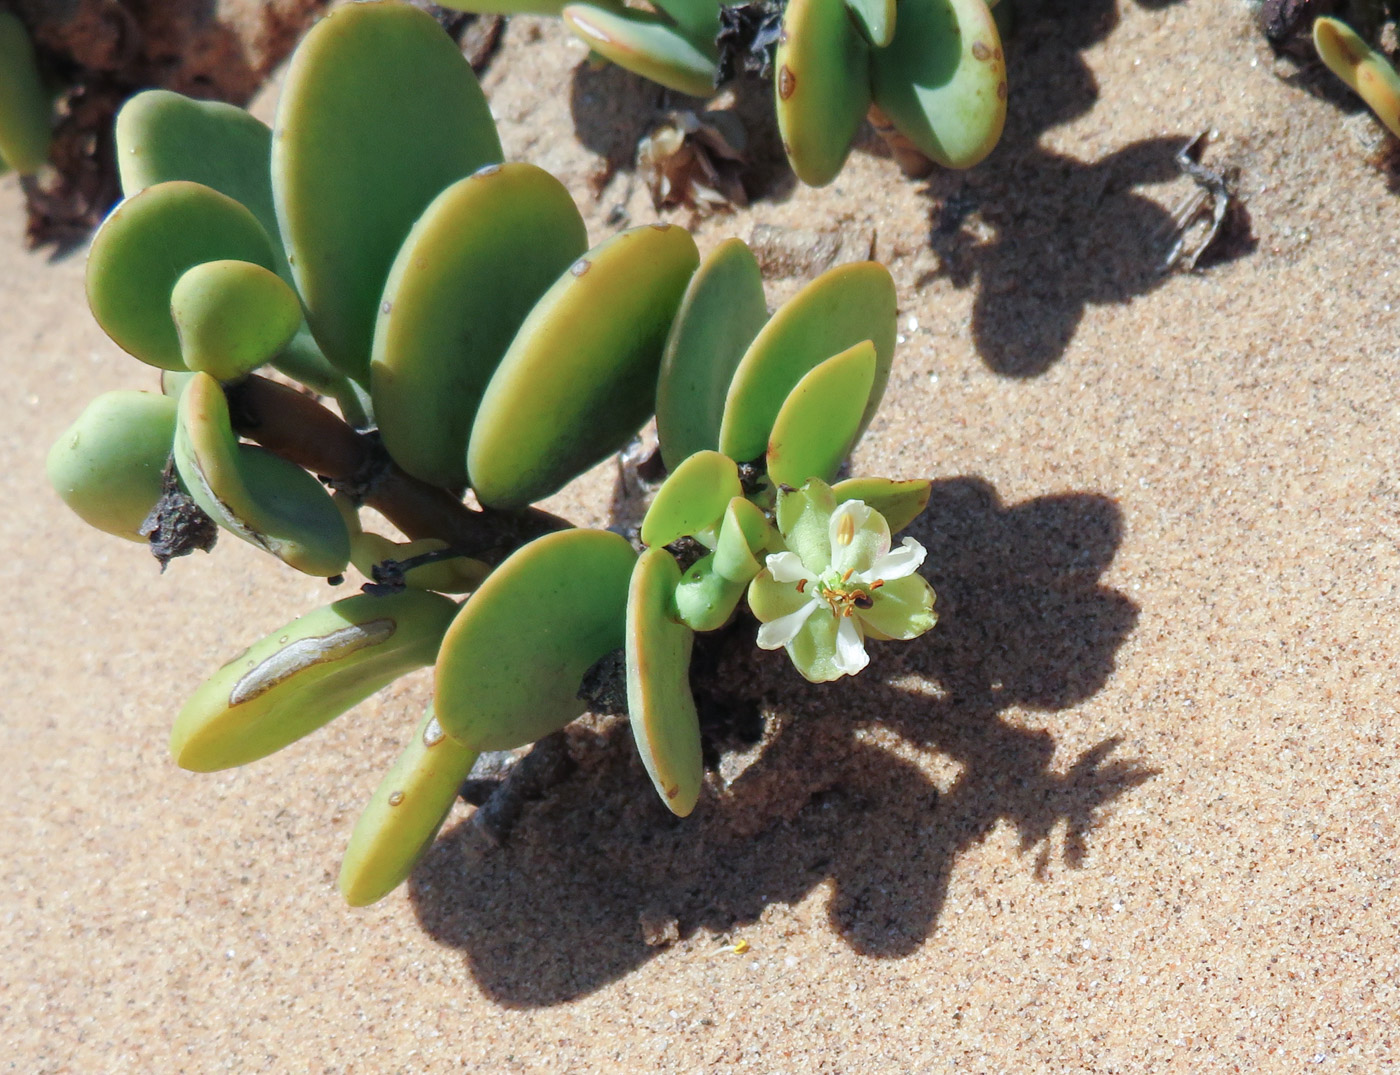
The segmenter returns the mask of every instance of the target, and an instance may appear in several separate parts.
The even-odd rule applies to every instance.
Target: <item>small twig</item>
[[[384,452],[375,436],[358,433],[330,410],[294,388],[254,375],[227,387],[235,430],[280,456],[332,482],[349,483],[367,505],[379,511],[411,539],[437,538],[471,556],[494,564],[527,540],[573,525],[561,518],[535,508],[516,512],[471,509],[449,491],[408,475]]]
[[[1235,177],[1230,170],[1216,171],[1200,163],[1200,157],[1211,131],[1203,129],[1176,154],[1177,166],[1196,183],[1198,188],[1186,197],[1171,214],[1170,225],[1176,237],[1162,265],[1162,272],[1171,271],[1180,265],[1185,271],[1195,271],[1200,260],[1219,238],[1234,201]],[[1208,210],[1211,220],[1201,241],[1188,253],[1186,249],[1188,228]]]

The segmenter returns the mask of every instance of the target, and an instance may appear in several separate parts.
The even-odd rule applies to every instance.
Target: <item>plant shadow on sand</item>
[[[1056,825],[1065,824],[1064,861],[1081,866],[1104,808],[1155,774],[1138,762],[1111,758],[1120,740],[1107,738],[1058,770],[1054,737],[1001,719],[1007,708],[1053,711],[1085,702],[1105,684],[1139,610],[1127,597],[1098,583],[1121,539],[1121,515],[1112,500],[1093,494],[1063,494],[1004,506],[987,482],[966,476],[936,482],[928,510],[907,530],[929,548],[924,572],[938,592],[939,625],[915,643],[872,645],[872,665],[862,676],[818,687],[804,683],[780,653],[766,655],[745,646],[727,671],[770,712],[768,742],[755,761],[723,791],[711,785],[690,819],[675,819],[660,805],[635,755],[625,723],[574,735],[575,774],[527,809],[505,847],[492,847],[465,822],[444,835],[410,879],[410,897],[425,929],[439,942],[463,949],[471,972],[489,997],[508,1007],[530,1008],[564,1002],[596,990],[641,965],[659,950],[643,942],[643,920],[673,921],[679,938],[756,921],[770,904],[795,904],[828,879],[835,882],[828,907],[831,926],[857,954],[887,958],[910,954],[936,930],[956,857],[1008,821],[1043,872]],[[940,789],[919,766],[874,743],[892,738],[953,763],[958,774]]]
[[[1168,277],[1163,261],[1178,233],[1171,211],[1134,189],[1181,178],[1177,154],[1211,119],[1209,112],[1182,113],[1179,133],[1132,142],[1096,160],[1080,160],[1040,145],[1045,132],[1089,113],[1099,98],[1098,84],[1080,52],[1105,40],[1119,21],[1116,0],[1048,0],[1032,7],[1006,45],[1013,96],[1002,140],[985,163],[967,172],[937,171],[924,189],[931,202],[929,243],[942,264],[919,281],[919,287],[944,276],[959,288],[977,285],[972,324],[974,343],[985,364],[999,374],[1023,379],[1040,375],[1062,357],[1089,305],[1125,303],[1154,289]],[[1201,262],[1201,267],[1244,256],[1255,247],[1243,207],[1235,203],[1225,232]],[[1138,5],[1155,10],[1169,5],[1159,0]]]

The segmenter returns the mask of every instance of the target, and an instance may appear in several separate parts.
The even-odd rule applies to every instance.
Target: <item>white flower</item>
[[[860,672],[868,663],[865,639],[910,639],[927,631],[935,622],[932,587],[915,573],[925,558],[925,549],[910,537],[892,552],[889,528],[882,515],[858,499],[836,505],[827,485],[812,481],[801,490],[783,493],[779,502],[779,529],[790,549],[767,556],[765,568],[749,587],[749,603],[762,623],[756,640],[762,649],[786,648],[795,665],[810,681],[825,681]]]

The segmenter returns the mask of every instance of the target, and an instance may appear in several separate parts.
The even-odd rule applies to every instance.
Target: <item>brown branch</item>
[[[311,397],[291,387],[255,375],[225,387],[236,432],[293,463],[333,481],[362,487],[364,502],[379,511],[411,539],[438,538],[476,558],[496,563],[529,539],[573,525],[561,518],[537,509],[514,512],[472,510],[449,491],[408,475],[370,438],[355,431],[338,416]]]

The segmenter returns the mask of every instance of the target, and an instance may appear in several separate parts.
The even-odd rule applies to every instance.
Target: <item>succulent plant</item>
[[[51,139],[52,108],[49,95],[42,86],[32,42],[27,31],[16,15],[0,9],[0,162],[24,176],[35,174],[47,160]]]
[[[1382,52],[1372,47],[1346,23],[1334,17],[1321,17],[1313,23],[1313,39],[1318,55],[1329,68],[1362,98],[1391,133],[1400,138],[1400,75]]]
[[[1007,83],[999,32],[987,0],[861,0],[786,0],[773,61],[776,112],[785,151],[797,177],[813,187],[830,183],[839,172],[867,113],[902,159],[966,169],[980,162],[998,142],[1005,118]],[[651,12],[625,6],[615,0],[445,0],[445,6],[478,13],[558,15],[596,54],[671,89],[697,97],[711,97],[720,78],[721,0],[657,0]]]
[[[162,561],[190,549],[184,534],[215,524],[299,570],[335,582],[351,562],[373,580],[361,592],[300,616],[215,671],[179,713],[170,741],[176,763],[199,772],[247,764],[302,738],[409,670],[434,665],[434,700],[354,829],[340,884],[351,904],[371,903],[400,883],[433,839],[478,754],[534,743],[582,714],[584,677],[621,652],[628,710],[645,767],[670,810],[688,815],[702,791],[701,736],[688,670],[696,634],[724,626],[747,602],[761,621],[760,646],[784,646],[808,679],[829,680],[863,667],[864,639],[911,638],[933,626],[932,590],[914,573],[923,554],[910,539],[890,553],[890,535],[923,510],[930,483],[866,478],[828,485],[879,407],[894,353],[895,291],[887,270],[872,262],[840,266],[815,279],[770,316],[754,254],[732,239],[702,260],[688,232],[662,223],[630,229],[589,248],[582,217],[558,181],[527,163],[506,163],[473,73],[429,15],[389,0],[340,7],[311,30],[293,60],[272,133],[238,110],[155,91],[133,97],[117,120],[125,197],[92,240],[87,289],[96,320],[123,349],[161,371],[162,394],[114,392],[97,399],[50,451],[50,481],[86,522],[129,539],[150,538]],[[624,446],[655,412],[665,478],[641,522],[639,548],[619,533],[578,527],[530,506]],[[265,364],[340,402],[342,418],[302,390],[253,372]],[[398,526],[406,541],[364,530],[358,509],[369,504]]]

